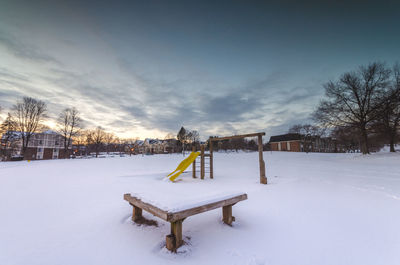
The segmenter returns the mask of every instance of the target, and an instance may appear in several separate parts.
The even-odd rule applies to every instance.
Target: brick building
[[[271,136],[269,143],[272,151],[280,151],[303,152],[337,152],[335,142],[331,138],[327,138],[316,136],[309,136],[293,133],[275,136]]]
[[[301,152],[303,151],[303,147],[302,138],[300,134],[284,134],[286,135],[271,136],[270,139],[269,143],[272,151],[286,151],[297,152]]]

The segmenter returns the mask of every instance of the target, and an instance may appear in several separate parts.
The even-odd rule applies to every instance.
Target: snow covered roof
[[[2,139],[8,138],[9,139],[18,139],[22,138],[22,132],[18,131],[8,131],[2,135]],[[32,135],[43,134],[59,135],[60,134],[52,130],[47,130],[40,133],[32,133]]]
[[[136,140],[135,143],[137,145],[143,145],[144,143],[144,141],[142,140]]]
[[[60,134],[52,130],[45,130],[47,131],[43,131],[42,133],[47,134]]]
[[[158,144],[162,142],[161,140],[157,139],[146,138],[145,141],[145,143],[150,144]]]

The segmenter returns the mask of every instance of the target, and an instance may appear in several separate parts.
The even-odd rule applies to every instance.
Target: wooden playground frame
[[[250,137],[257,137],[258,139],[259,166],[260,172],[260,184],[267,184],[267,180],[265,170],[265,163],[263,159],[263,147],[262,138],[265,134],[265,132],[261,132],[259,133],[253,133],[249,134],[237,135],[222,137],[210,137],[208,141],[209,143],[209,154],[205,153],[205,145],[200,145],[200,179],[204,179],[206,171],[206,157],[210,158],[209,159],[209,177],[213,180],[213,143],[218,141],[236,139]],[[196,179],[196,160],[193,161],[192,168],[192,177]],[[195,152],[197,151],[195,146],[193,146],[191,151]]]

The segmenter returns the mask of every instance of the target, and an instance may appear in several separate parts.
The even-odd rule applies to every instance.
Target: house
[[[303,152],[336,152],[337,150],[335,141],[328,137],[313,136],[294,133],[287,134],[274,136],[271,136],[270,139],[269,144],[272,151],[280,151]]]
[[[164,153],[174,153],[178,151],[177,147],[178,145],[178,140],[173,138],[169,139],[167,139],[163,140],[164,148]]]
[[[127,152],[131,154],[131,153],[136,154],[144,154],[145,152],[145,142],[142,140],[136,140],[133,144],[129,144],[126,148]]]
[[[32,134],[27,147],[23,155],[23,159],[30,160],[52,159],[65,158],[65,156],[71,152],[71,145],[68,149],[68,153],[64,152],[64,137],[56,132],[49,130],[46,131]],[[12,132],[13,136],[12,142],[9,142],[10,149],[12,145],[11,157],[22,157],[21,149],[22,150],[22,132]],[[2,135],[2,141],[5,136],[8,132]]]
[[[166,142],[162,140],[156,139],[152,139],[146,138],[144,142],[145,152],[145,153],[158,154],[165,153],[166,151]]]
[[[166,139],[164,140],[147,138],[143,141],[139,140],[137,140],[135,145],[137,153],[155,154],[172,153],[177,151],[177,140],[175,139]]]

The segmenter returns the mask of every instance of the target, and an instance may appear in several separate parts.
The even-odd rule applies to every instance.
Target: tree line
[[[94,152],[98,156],[100,152],[122,152],[127,150],[131,153],[136,139],[120,139],[115,134],[106,131],[101,127],[97,127],[93,129],[84,129],[84,123],[78,110],[74,107],[70,108],[66,108],[61,111],[56,119],[56,126],[55,131],[61,135],[63,139],[63,144],[64,157],[70,157],[72,144],[74,143],[78,149],[85,146],[85,155]],[[16,102],[12,107],[6,118],[0,126],[0,131],[2,135],[2,156],[7,155],[8,149],[12,149],[12,144],[20,140],[22,142],[20,153],[22,157],[27,149],[30,141],[35,133],[49,129],[44,125],[44,121],[48,118],[47,111],[47,106],[45,102],[31,97],[24,97]]]
[[[226,151],[231,150],[239,151],[240,150],[247,150],[256,151],[258,150],[258,146],[257,142],[253,139],[237,138],[239,139],[234,139],[222,140],[217,142],[213,142],[213,150],[217,151],[220,150]],[[179,151],[192,150],[192,147],[195,146],[197,151],[200,149],[200,144],[201,144],[199,135],[198,131],[194,130],[190,130],[183,127],[181,127],[177,134],[178,146],[180,147]],[[207,148],[209,148],[209,142],[204,142]],[[267,143],[264,147],[264,151],[267,147]]]
[[[321,136],[325,135],[330,137],[347,150],[359,150],[364,154],[370,154],[371,147],[385,144],[389,144],[391,152],[395,152],[395,145],[398,140],[400,117],[400,68],[399,64],[395,64],[389,68],[385,63],[375,62],[365,66],[361,66],[354,71],[347,72],[343,74],[336,80],[330,81],[324,84],[325,95],[312,115],[315,125],[306,124],[304,125],[299,124],[291,127],[288,132],[314,136]]]

